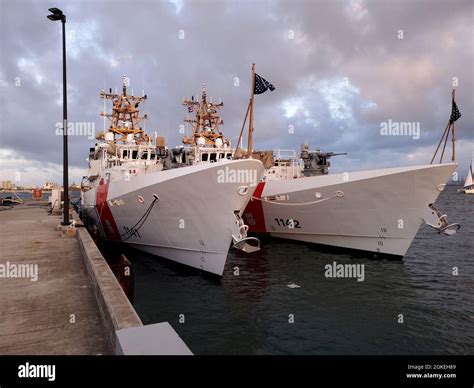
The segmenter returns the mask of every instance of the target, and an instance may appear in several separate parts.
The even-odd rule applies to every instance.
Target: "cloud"
[[[27,159],[13,150],[7,149],[0,149],[0,164],[2,168],[0,172],[0,181],[7,180],[11,180],[18,186],[29,186],[33,184],[40,186],[46,181],[62,183],[62,164],[52,163],[45,163],[33,160]],[[80,183],[80,179],[75,178],[83,176],[87,173],[87,168],[75,167],[69,167],[70,176],[74,178],[70,180],[70,184],[75,183]]]
[[[261,1],[143,1],[131,2],[105,0],[81,2],[74,0],[56,2],[67,16],[68,58],[68,115],[71,122],[94,123],[98,130],[102,128],[100,89],[119,86],[123,75],[129,76],[135,93],[145,92],[149,98],[143,108],[150,118],[145,128],[165,136],[170,146],[180,145],[179,126],[186,114],[181,102],[183,96],[197,94],[205,81],[209,95],[223,99],[224,132],[228,137],[237,138],[249,98],[251,64],[256,62],[257,72],[276,86],[276,91],[255,97],[255,145],[262,149],[299,148],[304,141],[328,151],[347,151],[350,155],[333,160],[333,171],[427,163],[450,114],[450,95],[454,78],[458,81],[457,102],[463,116],[457,123],[458,150],[472,148],[474,120],[472,25],[473,6],[470,0],[451,2],[399,1]],[[1,1],[0,51],[1,55],[0,83],[1,99],[0,150],[14,152],[20,166],[39,173],[29,175],[33,183],[40,184],[62,165],[62,137],[55,134],[55,124],[62,121],[62,81],[60,24],[46,20],[48,1],[21,0],[16,2]],[[87,149],[95,143],[84,136],[71,136],[70,143],[71,178],[78,181],[86,165]],[[421,123],[421,138],[380,136],[380,124],[388,119]],[[469,151],[460,151],[461,168],[467,168]],[[16,171],[10,158],[8,170],[2,166],[3,174]]]

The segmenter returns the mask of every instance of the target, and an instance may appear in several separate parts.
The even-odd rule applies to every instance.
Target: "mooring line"
[[[151,212],[153,208],[155,203],[157,202],[158,198],[159,197],[155,196],[152,202],[140,219],[139,219],[135,225],[130,228],[126,232],[119,236],[122,237],[128,234],[130,235],[126,238],[121,241],[125,241],[127,240],[136,233],[137,233],[146,221]]]

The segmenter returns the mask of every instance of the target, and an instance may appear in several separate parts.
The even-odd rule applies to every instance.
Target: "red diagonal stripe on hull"
[[[245,224],[249,226],[249,232],[258,233],[264,233],[266,232],[264,215],[263,211],[262,202],[257,199],[251,199],[248,204],[243,213],[243,217]],[[257,187],[252,197],[261,198],[262,193],[266,182],[260,182]]]
[[[96,203],[97,211],[99,215],[99,219],[105,234],[107,240],[114,241],[119,241],[121,240],[119,231],[116,224],[107,202],[108,184],[104,182],[104,179],[102,178],[99,185],[97,189],[96,198]]]

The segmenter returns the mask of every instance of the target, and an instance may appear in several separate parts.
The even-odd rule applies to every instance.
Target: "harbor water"
[[[168,321],[195,354],[278,354],[347,355],[368,354],[372,355],[419,354],[474,354],[474,257],[473,253],[474,227],[473,214],[474,196],[456,194],[456,187],[448,186],[435,204],[449,217],[449,221],[461,223],[461,230],[454,236],[440,235],[428,226],[423,225],[403,261],[391,261],[357,257],[347,253],[331,253],[311,245],[275,239],[263,239],[261,251],[248,255],[231,250],[222,280],[199,271],[135,250],[124,247],[119,248],[132,262],[135,279],[134,307],[145,324]],[[334,262],[364,264],[365,276],[363,282],[352,278],[325,278],[325,266]]]

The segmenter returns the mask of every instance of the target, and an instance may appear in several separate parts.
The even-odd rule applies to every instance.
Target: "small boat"
[[[14,205],[23,204],[24,200],[15,192],[14,191],[10,191],[2,190],[0,193],[1,197],[0,198],[0,206],[10,206]],[[4,195],[4,194],[9,194],[5,196]]]
[[[458,189],[458,193],[470,194],[474,194],[474,190],[473,173],[473,163],[471,158],[471,163],[469,169],[464,185],[462,189]]]

